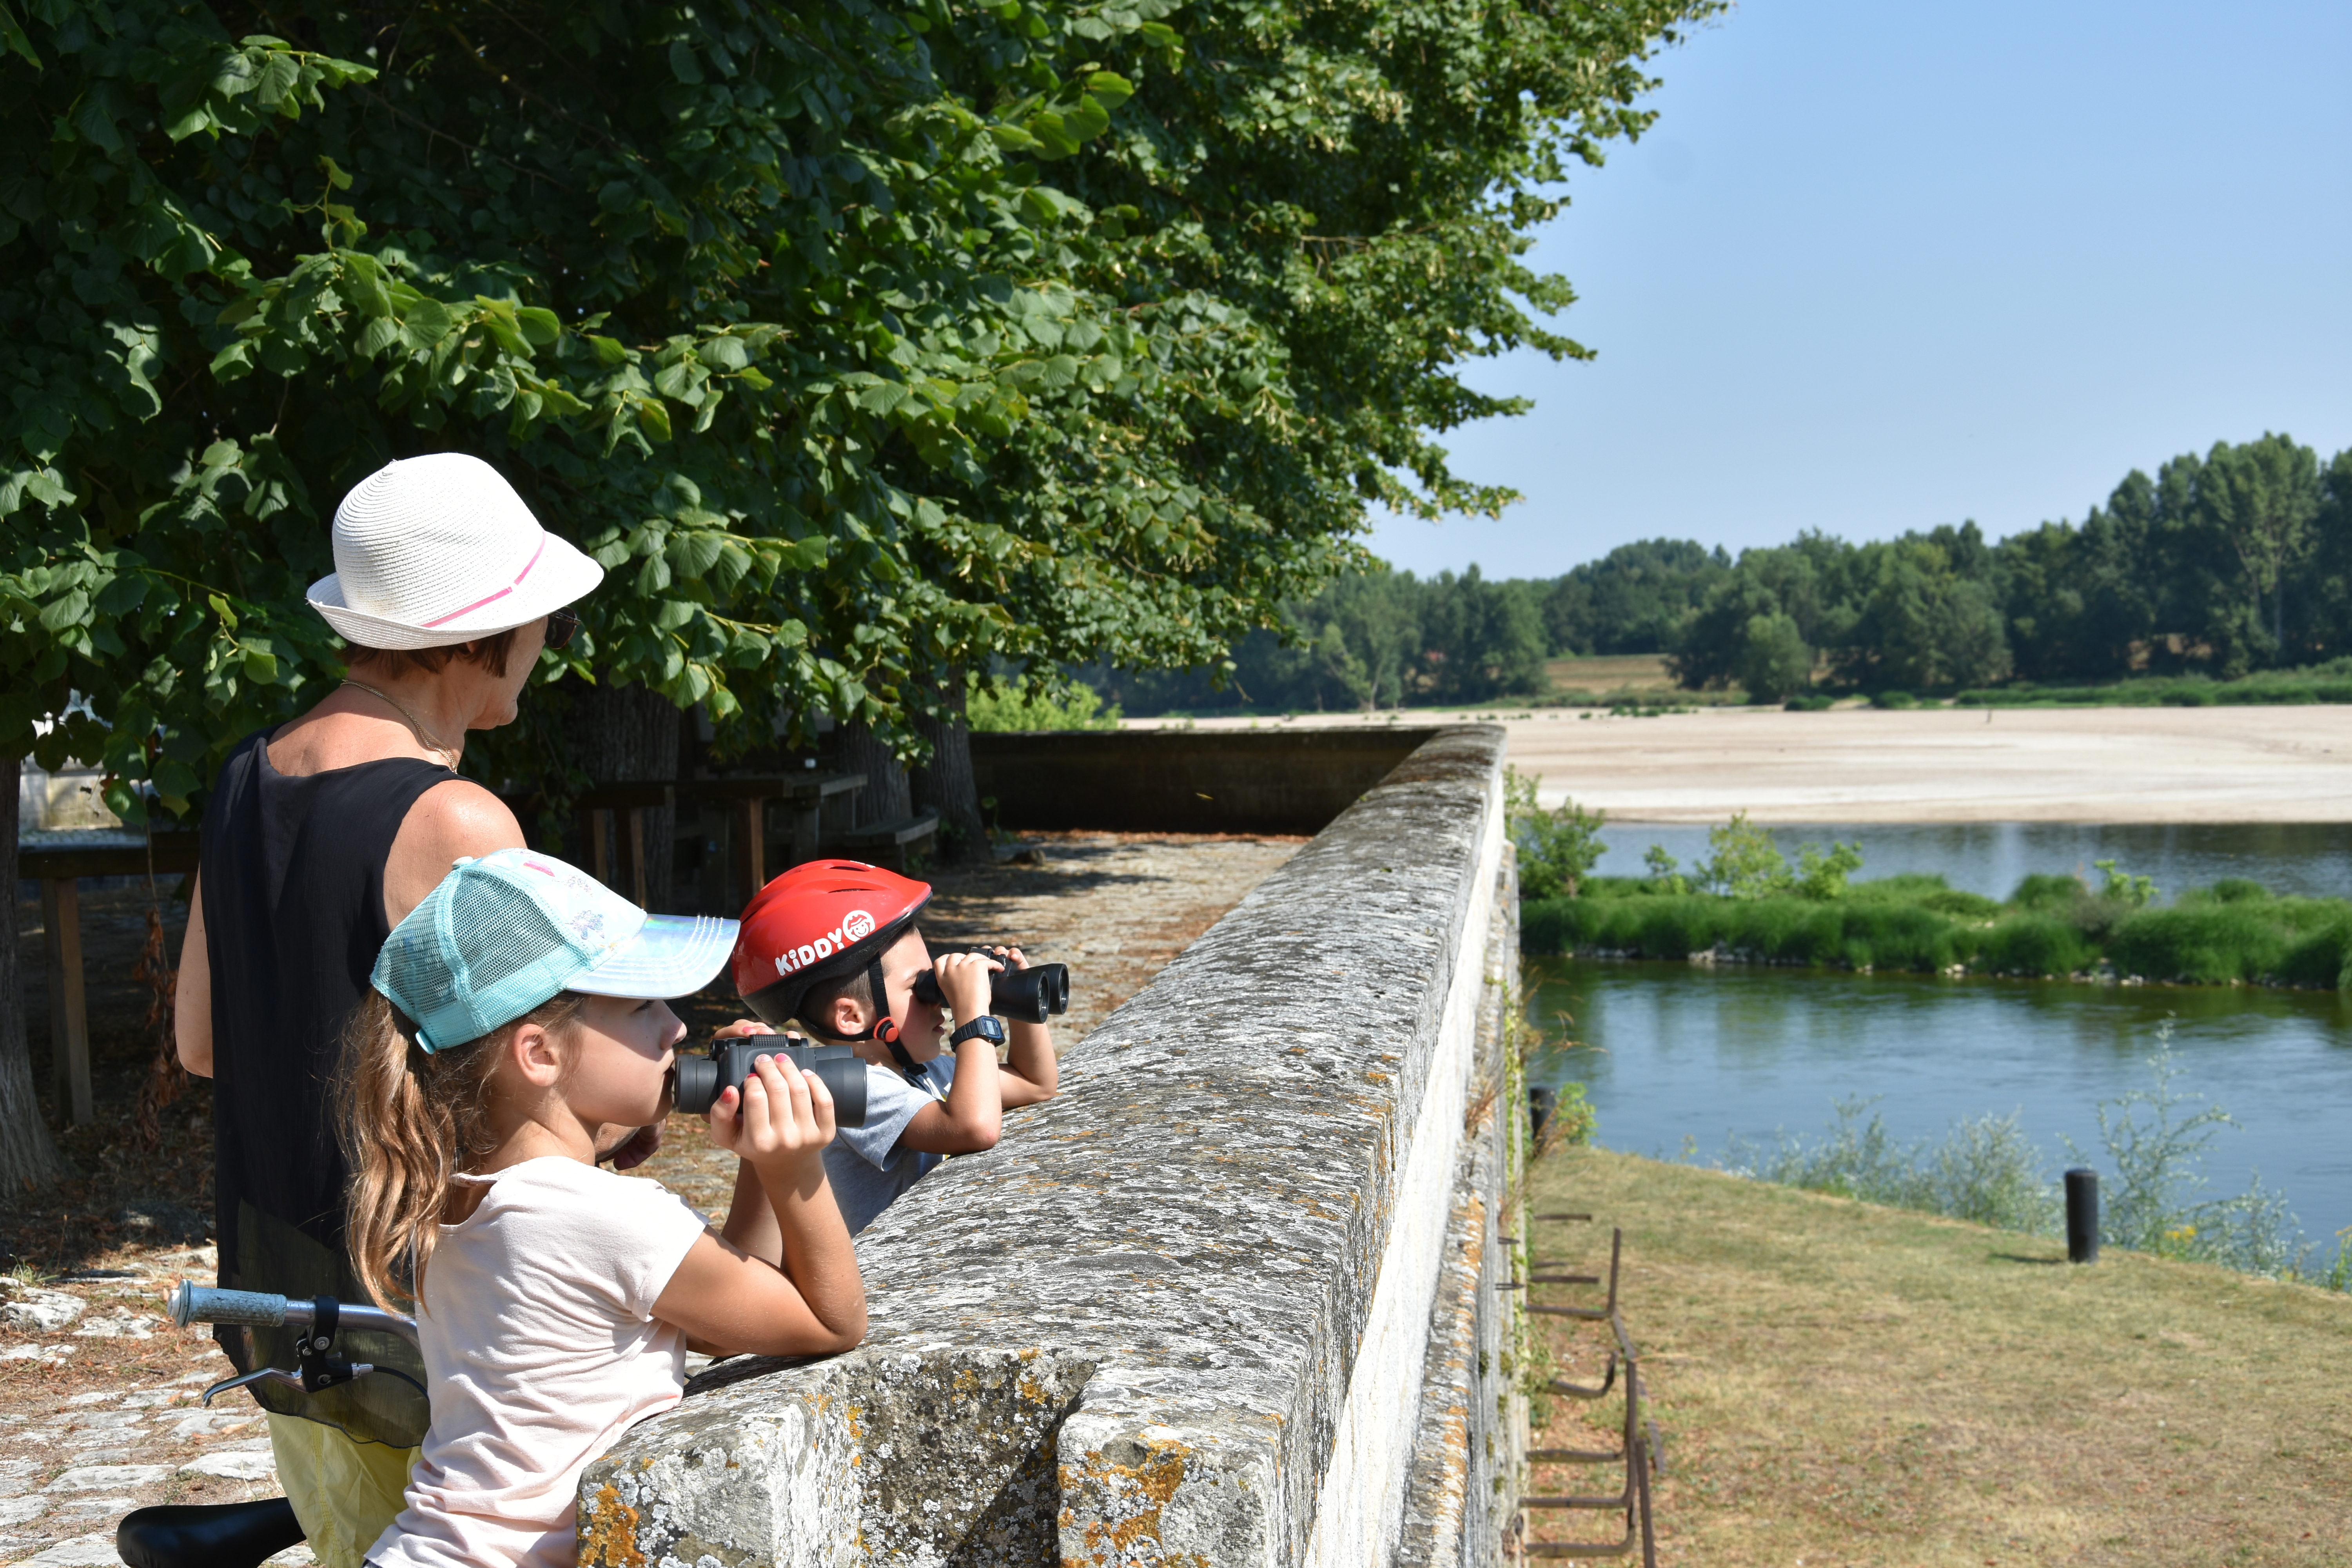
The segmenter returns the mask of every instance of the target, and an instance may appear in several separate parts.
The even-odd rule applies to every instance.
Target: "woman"
[[[454,861],[525,844],[516,817],[493,794],[456,773],[468,731],[508,724],[543,647],[565,642],[578,622],[564,606],[596,586],[603,569],[541,527],[503,477],[474,457],[449,452],[393,462],[353,489],[337,510],[331,531],[336,572],[312,586],[309,602],[348,643],[349,679],[298,720],[245,741],[224,764],[204,819],[199,872],[181,963],[175,1024],[179,1058],[192,1073],[215,1079],[216,1234],[223,1287],[365,1300],[345,1258],[341,1220],[345,1177],[328,1102],[338,1043],[390,931],[439,883]],[[414,1378],[378,1374],[312,1395],[254,1384],[267,1409],[278,1477],[321,1564],[353,1568],[394,1515],[425,1421],[422,1366],[403,1341],[348,1334],[336,1352]],[[239,1369],[294,1365],[295,1346],[282,1331],[222,1329],[220,1339]]]

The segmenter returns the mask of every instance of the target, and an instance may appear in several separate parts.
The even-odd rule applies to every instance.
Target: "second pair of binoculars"
[[[1013,1022],[1045,1023],[1051,1016],[1067,1012],[1069,997],[1068,967],[1060,963],[1031,964],[1012,968],[1007,948],[977,945],[960,950],[1007,963],[1007,967],[990,973],[991,998],[989,1012]],[[945,1002],[934,970],[923,970],[913,978],[912,994],[916,1001],[936,1005]]]
[[[815,1075],[832,1096],[837,1127],[857,1128],[865,1125],[867,1096],[866,1064],[848,1046],[814,1046],[796,1032],[737,1037],[714,1042],[706,1052],[679,1053],[672,1070],[673,1106],[675,1110],[698,1116],[709,1110],[727,1089],[741,1089],[761,1058],[774,1058],[782,1068],[805,1070]]]

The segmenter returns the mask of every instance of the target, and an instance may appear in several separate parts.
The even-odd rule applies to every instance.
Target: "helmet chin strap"
[[[910,1056],[900,1040],[898,1027],[888,1008],[888,997],[878,954],[869,960],[866,972],[869,992],[877,1016],[857,1037],[875,1039],[887,1047],[902,1073],[911,1079],[919,1075],[920,1066]]]

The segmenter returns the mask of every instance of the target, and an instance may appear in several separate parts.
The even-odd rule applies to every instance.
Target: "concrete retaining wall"
[[[1516,1118],[1505,1060],[1505,998],[1517,964],[1516,891],[1503,816],[1501,731],[1466,727],[1438,731],[1065,1058],[1060,1097],[1012,1117],[995,1152],[949,1161],[860,1237],[873,1328],[859,1350],[818,1363],[732,1361],[703,1375],[679,1409],[637,1427],[583,1479],[581,1562],[611,1565],[807,1564],[1444,1564],[1496,1563],[1515,1507],[1518,1425],[1509,1387],[1501,1209]]]
[[[1006,828],[1312,834],[1323,828],[1439,731],[1430,727],[1385,726],[1322,731],[1133,731],[979,733],[971,737],[977,793],[997,801],[996,818]]]

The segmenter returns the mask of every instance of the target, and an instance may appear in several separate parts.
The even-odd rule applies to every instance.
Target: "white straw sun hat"
[[[531,622],[590,593],[603,578],[604,569],[571,544],[544,530],[515,490],[486,462],[463,453],[439,453],[391,462],[350,490],[336,511],[331,535],[336,572],[311,585],[308,601],[348,642],[392,651],[464,643]]]

